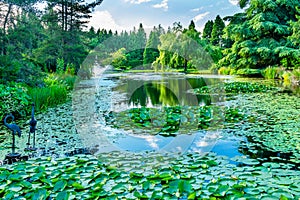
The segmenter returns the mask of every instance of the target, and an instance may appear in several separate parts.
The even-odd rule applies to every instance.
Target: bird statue
[[[29,148],[27,149],[36,150],[35,147],[35,134],[37,122],[37,120],[35,120],[34,115],[34,110],[35,106],[33,103],[32,106],[31,119],[29,123],[30,127],[30,131],[28,139],[28,143],[27,144],[29,147],[30,143],[30,133],[33,133],[33,147],[31,148],[27,147]]]
[[[7,119],[10,118],[12,118],[12,121],[14,121],[14,117],[11,113],[5,117],[4,120],[4,124],[7,128],[13,132],[13,139],[12,150],[12,154],[15,154],[15,134],[17,133],[20,138],[21,136],[21,132],[20,127],[15,124],[11,123],[12,124],[7,123]]]

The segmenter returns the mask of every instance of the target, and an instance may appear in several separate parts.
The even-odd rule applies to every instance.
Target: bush
[[[300,79],[300,69],[295,69],[292,71],[285,71],[282,76],[282,79],[283,77],[285,83],[299,83]]]
[[[60,85],[64,87],[66,87],[67,90],[71,90],[75,87],[74,86],[76,80],[76,76],[71,75],[67,74],[61,74],[51,73],[53,74],[49,74],[44,80],[45,83],[47,87],[50,87],[56,85]]]
[[[230,73],[230,68],[224,67],[222,67],[218,70],[218,74],[223,75],[229,75]]]
[[[261,71],[260,69],[251,69],[247,68],[245,69],[241,69],[237,70],[236,74],[241,76],[250,77],[260,77],[262,76]]]
[[[20,71],[21,65],[19,62],[15,61],[14,61],[8,56],[0,56],[0,83],[5,84],[12,81],[16,81],[18,79],[18,75]]]
[[[37,86],[42,86],[43,84],[43,79],[45,76],[41,69],[32,63],[28,61],[17,61],[8,56],[0,56],[0,83],[5,84],[9,83],[10,82],[15,82],[24,83],[32,87]]]
[[[3,119],[4,116],[10,113],[11,113],[18,116],[25,116],[28,112],[30,109],[30,97],[27,93],[27,89],[23,84],[11,82],[11,83],[5,85],[1,84],[0,85],[0,119]]]
[[[282,78],[284,71],[284,69],[283,68],[275,67],[276,66],[272,67],[270,66],[268,67],[264,70],[262,72],[262,76],[267,79],[277,79]]]

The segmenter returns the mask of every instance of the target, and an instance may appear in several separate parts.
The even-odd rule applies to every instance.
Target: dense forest
[[[154,27],[147,40],[142,24],[140,24],[139,29],[129,33],[123,32],[119,35],[113,35],[114,38],[107,42],[106,50],[112,51],[109,55],[109,59],[104,60],[104,64],[112,64],[115,68],[126,69],[149,66],[157,70],[176,69],[181,69],[186,72],[190,69],[200,70],[209,69],[213,72],[218,72],[222,74],[235,74],[247,76],[262,76],[273,79],[278,78],[295,81],[299,79],[299,66],[300,62],[299,39],[299,33],[300,15],[298,5],[299,1],[268,1],[255,0],[251,1],[240,1],[240,7],[244,9],[244,13],[238,13],[233,16],[224,16],[222,19],[219,14],[214,20],[209,20],[205,25],[202,33],[196,30],[193,20],[187,28],[183,28],[180,22],[176,22],[166,31],[160,26]],[[113,47],[109,46],[114,43]]]
[[[207,21],[202,32],[196,29],[195,23],[191,21],[188,27],[183,27],[180,22],[176,22],[166,30],[160,25],[155,26],[147,36],[142,24],[130,31],[124,31],[120,32],[103,29],[96,30],[92,27],[86,27],[93,9],[100,5],[103,0],[87,3],[82,0],[52,0],[42,1],[47,5],[43,10],[39,10],[36,5],[40,0],[1,0],[0,5],[0,87],[4,89],[1,93],[14,93],[22,96],[13,102],[5,95],[1,96],[2,106],[0,115],[1,119],[5,113],[14,112],[33,99],[40,109],[64,100],[68,91],[72,89],[77,73],[83,77],[89,77],[96,57],[100,65],[111,65],[120,70],[140,69],[161,70],[176,70],[186,72],[210,71],[214,73],[227,74],[235,74],[247,76],[263,76],[267,78],[278,78],[294,82],[298,82],[300,75],[300,51],[299,47],[300,19],[299,1],[274,0],[242,0],[238,3],[244,12],[229,16],[222,16],[218,15],[212,20]],[[46,94],[49,87],[53,88],[47,92],[57,91],[63,99],[54,98],[52,102],[47,95],[41,96],[41,93]],[[86,56],[92,57],[91,63],[87,62]],[[47,103],[37,102],[44,98]]]

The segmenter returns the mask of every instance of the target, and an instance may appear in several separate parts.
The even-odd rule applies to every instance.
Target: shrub
[[[273,66],[275,67],[268,66],[270,67],[268,67],[264,70],[262,72],[262,76],[267,79],[277,79],[282,77],[283,73],[283,69]]]
[[[0,85],[0,119],[4,119],[2,118],[7,114],[12,113],[15,115],[24,116],[28,113],[30,106],[30,97],[27,93],[27,89],[23,84],[11,82],[11,83],[5,85],[1,84]]]
[[[12,81],[16,81],[18,79],[18,75],[20,71],[21,65],[19,62],[15,61],[14,61],[8,56],[0,56],[0,83],[4,84]]]
[[[292,71],[285,71],[282,76],[282,79],[283,77],[285,83],[299,83],[300,79],[300,69],[295,69]]]
[[[60,85],[64,87],[66,87],[67,90],[71,90],[75,87],[74,86],[76,80],[76,76],[71,75],[67,74],[63,74],[51,73],[53,74],[49,74],[44,80],[45,83],[47,87],[50,87],[56,85]]]
[[[254,69],[244,68],[246,69],[241,69],[237,70],[236,74],[241,76],[250,77],[260,77],[262,76],[261,71],[260,69]]]
[[[229,75],[230,73],[230,68],[225,67],[221,67],[218,71],[218,74],[225,75]]]

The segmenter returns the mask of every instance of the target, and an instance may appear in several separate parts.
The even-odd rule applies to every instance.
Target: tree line
[[[21,81],[32,75],[36,76],[38,71],[54,72],[57,70],[58,62],[63,63],[62,70],[68,70],[75,74],[79,69],[81,64],[90,51],[95,46],[94,35],[90,35],[88,31],[85,31],[88,21],[91,17],[92,12],[94,8],[102,3],[102,0],[96,0],[88,4],[83,0],[49,0],[45,1],[39,0],[0,0],[0,73],[1,82],[12,81]],[[40,10],[35,6],[39,3],[44,3],[45,8]]]
[[[100,64],[109,64],[118,69],[125,69],[139,68],[144,69],[153,68],[157,70],[178,69],[185,71],[192,69],[209,69],[227,74],[239,74],[254,75],[266,73],[265,69],[276,68],[277,77],[279,69],[288,70],[299,69],[300,60],[299,41],[300,12],[298,6],[300,1],[279,0],[275,1],[267,0],[240,0],[239,4],[243,11],[232,16],[223,16],[217,15],[215,19],[207,21],[202,32],[196,29],[195,23],[191,21],[188,27],[183,27],[180,22],[176,22],[166,30],[160,25],[154,27],[147,36],[142,24],[130,31],[113,32],[112,30],[101,29],[95,30],[92,26],[88,31],[87,23],[94,8],[102,3],[102,0],[97,0],[91,3],[86,3],[82,0],[49,0],[45,1],[37,0],[0,0],[0,62],[1,80],[10,79],[24,79],[28,73],[35,74],[37,70],[53,72],[63,70],[77,73],[88,55],[96,57]],[[45,10],[38,10],[35,5],[40,2],[46,2]]]
[[[111,54],[111,58],[106,61],[118,68],[126,69],[149,64],[156,69],[164,69],[168,68],[181,69],[204,69],[209,68],[213,71],[218,71],[225,74],[237,74],[249,76],[263,76],[271,78],[278,78],[287,75],[285,72],[293,71],[295,76],[300,77],[299,67],[300,65],[299,35],[300,29],[300,19],[299,0],[293,1],[285,0],[269,1],[261,0],[240,0],[239,5],[244,11],[231,16],[226,16],[222,18],[218,15],[214,20],[210,20],[205,24],[202,34],[196,29],[193,20],[187,28],[183,28],[179,22],[175,22],[171,28],[164,30],[160,27],[154,27],[147,40],[143,37],[142,42],[134,48],[127,43],[120,46]],[[141,35],[145,35],[143,31],[142,24],[136,33],[135,31],[129,34],[125,32],[115,37],[121,41],[133,34],[142,33]],[[134,52],[130,51],[135,48]],[[139,40],[131,40],[136,42]]]
[[[131,32],[123,31],[119,34],[116,32],[107,40],[102,43],[97,50],[100,62],[105,65],[113,65],[115,68],[124,70],[131,69],[149,69],[153,68],[157,70],[176,69],[186,71],[189,69],[208,69],[214,63],[218,62],[222,57],[222,46],[221,42],[222,38],[222,32],[225,26],[223,19],[218,15],[215,20],[211,20],[205,25],[205,29],[203,35],[197,30],[195,24],[192,20],[187,28],[184,28],[180,22],[174,22],[172,27],[168,27],[166,31],[161,25],[155,26],[153,28],[147,36],[142,24],[140,24],[138,28],[134,28]]]

